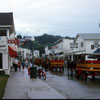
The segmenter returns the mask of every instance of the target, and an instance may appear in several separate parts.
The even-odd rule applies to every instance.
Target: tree
[[[22,39],[22,37],[20,33],[19,35],[17,35],[18,40],[19,39]]]

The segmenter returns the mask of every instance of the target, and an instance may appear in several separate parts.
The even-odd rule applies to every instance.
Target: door
[[[0,53],[0,69],[2,69],[2,53]]]

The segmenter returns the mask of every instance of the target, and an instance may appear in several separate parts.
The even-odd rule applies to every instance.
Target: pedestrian
[[[47,70],[47,62],[45,58],[44,60],[44,66],[46,72]]]
[[[69,59],[68,58],[67,63],[68,75],[69,77],[70,65],[71,60]]]
[[[23,62],[22,60],[22,68],[24,71],[25,64],[24,60]]]
[[[21,70],[21,63],[22,62],[18,61],[18,66],[20,72]]]
[[[15,72],[17,72],[18,65],[18,61],[17,58],[15,58],[14,63]]]
[[[70,64],[71,72],[71,76],[73,76],[73,71],[75,71],[76,65],[75,61],[71,61]]]
[[[31,68],[32,66],[32,61],[30,60],[28,68],[28,75],[30,75]]]

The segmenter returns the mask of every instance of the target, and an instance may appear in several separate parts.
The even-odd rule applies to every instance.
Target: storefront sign
[[[70,43],[70,48],[78,48],[78,43]]]

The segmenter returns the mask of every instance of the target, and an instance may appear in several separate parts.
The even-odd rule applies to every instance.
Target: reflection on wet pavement
[[[47,72],[47,80],[45,81],[46,83],[57,91],[67,99],[99,99],[100,97],[100,79],[99,75],[98,77],[96,77],[95,81],[92,81],[92,78],[90,77],[89,76],[87,82],[81,79],[80,80],[76,79],[75,79],[74,75],[73,77],[67,75],[67,69],[65,69],[64,73],[52,72]]]

